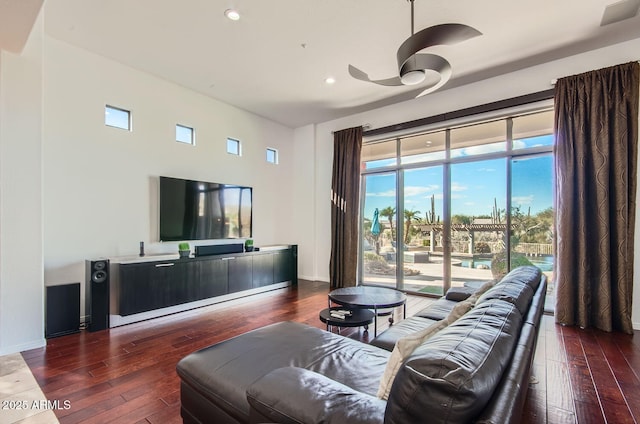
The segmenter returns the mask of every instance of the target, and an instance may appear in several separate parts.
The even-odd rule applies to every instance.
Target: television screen
[[[234,185],[180,179],[160,176],[160,184],[159,203],[160,241],[172,241],[241,238],[248,238],[252,236],[252,188]]]

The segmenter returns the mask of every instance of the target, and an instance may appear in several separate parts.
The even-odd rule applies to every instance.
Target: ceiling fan
[[[445,84],[449,79],[452,72],[450,63],[444,58],[438,55],[418,52],[429,47],[439,45],[452,45],[482,35],[478,30],[464,24],[448,23],[432,26],[414,33],[414,0],[408,0],[411,4],[411,36],[401,44],[397,52],[398,72],[400,76],[378,80],[371,80],[367,74],[350,64],[348,69],[351,76],[359,80],[385,86],[398,86],[419,84],[425,80],[427,70],[437,72],[440,76],[439,81],[433,83],[424,89],[417,97],[433,92]]]

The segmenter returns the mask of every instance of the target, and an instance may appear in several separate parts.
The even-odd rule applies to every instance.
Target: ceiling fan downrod
[[[414,34],[414,0],[407,0],[410,2],[411,6],[411,36],[415,35]]]

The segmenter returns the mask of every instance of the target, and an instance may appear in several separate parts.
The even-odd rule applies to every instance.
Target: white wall
[[[177,243],[158,243],[157,179],[159,175],[253,186],[253,224],[255,245],[292,243],[293,142],[294,130],[270,121],[46,36],[44,48],[44,187],[44,280],[47,285],[84,281],[84,259],[93,257],[137,254],[140,240],[145,242],[147,253],[177,252]],[[104,104],[132,110],[133,132],[104,126]],[[196,146],[175,142],[176,123],[196,128]],[[242,144],[242,157],[226,154],[226,137],[238,138]],[[266,147],[279,149],[279,165],[266,163]],[[191,244],[213,244],[209,241]]]
[[[42,17],[36,22],[22,54],[18,55],[0,50],[0,355],[42,346],[44,342],[44,309],[42,214],[42,174],[41,170],[42,150],[42,113],[41,109],[42,87]]]
[[[299,157],[298,161],[307,161],[309,167],[316,167],[315,198],[316,207],[315,218],[317,251],[313,268],[317,269],[316,280],[329,281],[330,233],[330,217],[329,198],[332,168],[333,146],[332,131],[369,123],[373,129],[448,112],[540,91],[551,89],[551,80],[562,77],[631,61],[638,60],[637,53],[640,49],[640,39],[631,41],[522,70],[465,86],[439,91],[421,98],[316,125],[314,139],[305,141],[309,145],[314,143],[316,147],[313,166],[311,158]],[[634,307],[633,320],[636,328],[640,328],[640,254],[636,254],[636,273],[634,281]],[[637,220],[636,234],[640,233],[640,220]],[[297,192],[294,197],[302,194]]]
[[[316,268],[317,261],[314,260],[318,249],[315,221],[316,223],[317,207],[315,200],[316,172],[315,163],[312,159],[315,155],[315,125],[309,125],[296,129],[294,135],[294,177],[293,186],[294,200],[292,208],[293,214],[292,228],[295,228],[293,239],[298,246],[298,276],[303,279],[313,280],[318,274]]]

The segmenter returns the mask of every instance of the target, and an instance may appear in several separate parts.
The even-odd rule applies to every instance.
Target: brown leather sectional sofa
[[[522,267],[513,271],[477,299],[474,307],[461,317],[422,343],[402,363],[391,387],[388,400],[379,399],[376,394],[396,339],[436,321],[419,315],[399,323],[378,337],[373,344],[366,344],[302,324],[283,322],[264,327],[192,353],[179,362],[177,371],[181,379],[181,413],[185,423],[338,423],[353,424],[387,423],[518,423],[522,415],[546,291],[546,279],[536,267]],[[457,304],[444,298],[434,304],[432,312],[443,313]]]

